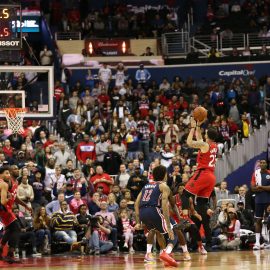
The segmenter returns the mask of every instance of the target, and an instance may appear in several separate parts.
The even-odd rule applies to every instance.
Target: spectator
[[[53,56],[52,51],[47,48],[47,45],[45,45],[43,49],[40,53],[40,57],[41,65],[44,66],[51,66],[53,61]]]
[[[91,219],[93,218],[87,212],[87,205],[85,204],[83,204],[79,206],[77,218],[78,223],[77,232],[77,236],[79,241],[81,241],[84,237],[89,236],[86,234],[90,233]]]
[[[95,143],[88,140],[90,139],[89,135],[85,134],[84,136],[84,140],[78,144],[77,148],[76,149],[76,155],[78,159],[79,162],[83,165],[85,162],[87,157],[91,158],[92,160],[96,160],[96,156]]]
[[[145,69],[143,64],[140,64],[140,68],[136,71],[136,73],[135,77],[138,83],[141,84],[145,84],[150,80],[151,76],[151,75],[147,69]]]
[[[143,152],[145,161],[149,161],[149,154],[150,149],[149,148],[150,138],[150,134],[149,123],[142,118],[141,119],[137,125],[137,129],[139,140],[139,148],[141,152]]]
[[[127,207],[130,209],[134,210],[134,208],[135,200],[132,200],[131,195],[131,194],[130,190],[126,190],[124,193],[124,199],[125,199],[127,203]]]
[[[120,186],[116,184],[115,183],[112,187],[112,192],[115,196],[116,197],[116,201],[119,205],[121,198],[122,200],[122,192],[120,190]]]
[[[110,239],[112,240],[113,246],[113,251],[116,251],[117,249],[118,244],[117,241],[117,234],[116,221],[115,217],[113,213],[108,212],[108,205],[107,200],[103,200],[100,202],[100,206],[101,210],[94,215],[96,216],[100,216],[103,218],[104,226],[106,226],[110,227]]]
[[[51,237],[50,226],[50,217],[46,214],[46,210],[45,207],[40,207],[40,208],[35,217],[33,223],[36,235],[37,241],[37,247],[41,252],[43,254],[50,254]]]
[[[104,156],[104,167],[103,165],[105,172],[106,172],[111,175],[117,175],[119,171],[120,166],[122,162],[122,160],[120,154],[117,152],[113,151],[113,146],[111,145],[108,146],[108,151]]]
[[[229,191],[227,189],[227,183],[224,179],[222,182],[221,180],[220,188],[221,189],[217,190],[216,191],[217,200],[226,199],[228,199],[229,195]]]
[[[52,187],[56,186],[57,194],[65,189],[66,181],[65,177],[62,173],[61,175],[61,170],[60,166],[57,165],[55,168],[55,174],[53,174],[50,176],[51,180],[51,183]],[[54,196],[52,191],[52,197],[54,200]]]
[[[51,195],[53,187],[53,184],[51,178],[52,175],[55,175],[55,160],[53,157],[49,159],[46,164],[45,171],[44,185],[45,187],[45,198],[49,201],[51,201]]]
[[[239,222],[240,220],[241,225],[241,229],[247,229],[245,230],[255,231],[254,222],[254,216],[251,210],[247,209],[244,208],[244,203],[243,201],[239,201],[237,204],[237,215]]]
[[[105,195],[108,195],[110,192],[112,184],[113,186],[113,181],[110,176],[106,173],[103,172],[103,168],[101,166],[97,166],[96,171],[96,175],[92,176],[90,180],[93,185],[96,191],[98,187],[101,186],[103,187],[103,191]]]
[[[125,164],[121,164],[120,167],[120,173],[117,175],[116,180],[116,184],[118,184],[123,191],[126,188],[128,181],[130,177],[131,176],[127,173]]]
[[[77,214],[80,206],[84,204],[83,200],[81,199],[81,195],[80,191],[75,191],[74,193],[74,197],[70,202],[69,204],[71,212],[74,214]]]
[[[68,204],[65,200],[60,203],[60,211],[56,212],[54,212],[51,218],[51,225],[55,236],[58,241],[63,241],[71,245],[71,249],[78,244],[77,241],[77,235],[74,229],[75,227],[78,223],[76,218],[72,212],[68,211]]]
[[[121,224],[123,229],[123,233],[125,240],[124,246],[122,247],[129,249],[130,254],[135,252],[133,248],[133,241],[134,235],[133,237],[134,227],[134,223],[131,222],[126,211],[122,211],[120,214],[121,218]]]
[[[227,230],[226,237],[221,243],[221,247],[222,249],[233,250],[238,249],[240,245],[240,229],[241,225],[239,220],[237,218],[237,214],[235,209],[233,208],[228,208],[229,222]]]
[[[163,132],[165,133],[165,144],[170,144],[172,141],[172,137],[175,136],[176,136],[177,139],[179,136],[179,129],[177,125],[175,124],[174,123],[173,119],[170,119],[169,122],[169,124],[165,125]]]
[[[21,183],[18,187],[17,195],[19,199],[23,201],[28,207],[28,208],[32,208],[31,203],[34,199],[34,193],[33,188],[28,182],[28,176],[23,176],[21,182]],[[23,206],[19,205],[19,210],[27,216],[30,214],[28,210],[26,210]]]
[[[69,158],[66,162],[65,168],[62,170],[61,175],[62,173],[65,177],[67,182],[73,177],[74,169],[74,165],[72,160],[70,159]]]
[[[96,192],[93,195],[92,199],[88,204],[89,214],[94,215],[98,212],[100,211],[100,194]]]
[[[127,184],[127,189],[129,189],[131,194],[131,198],[134,200],[136,199],[141,190],[147,182],[147,178],[140,173],[140,167],[136,167],[135,169],[135,173],[132,175],[131,175],[129,180]]]
[[[115,86],[116,86],[120,88],[124,85],[126,76],[125,77],[125,72],[126,74],[127,70],[124,65],[123,63],[118,63],[117,68],[116,66],[115,82]]]
[[[59,193],[58,195],[58,199],[51,202],[46,205],[46,212],[49,217],[51,217],[54,213],[59,211],[60,209],[60,203],[64,201],[65,200],[65,196],[64,193]]]
[[[126,153],[126,147],[121,141],[120,137],[115,135],[113,139],[113,144],[111,145],[112,147],[113,152],[114,152],[118,153],[123,160],[125,159]]]
[[[146,47],[146,49],[144,53],[140,55],[143,56],[154,56],[154,53],[152,52],[150,47]]]
[[[86,179],[89,179],[93,174],[94,176],[95,171],[94,167],[94,163],[89,157],[88,159],[87,157],[86,162],[83,166],[82,168],[82,172]]]
[[[18,208],[14,208],[13,211],[16,217],[20,227],[19,243],[30,243],[32,247],[32,256],[35,257],[40,257],[42,253],[38,253],[36,243],[36,238],[32,224],[32,218],[28,216],[27,220],[24,216],[20,216],[20,212]]]
[[[103,134],[100,135],[100,140],[96,145],[96,153],[97,161],[101,164],[99,165],[103,165],[104,160],[104,156],[108,151],[108,147],[109,145],[107,141],[105,141],[105,135]]]
[[[89,247],[93,250],[89,252],[96,255],[98,255],[106,253],[113,248],[113,243],[110,241],[108,241],[108,236],[111,232],[111,230],[109,226],[105,224],[104,223],[104,219],[100,216],[98,216],[98,219],[95,225],[94,227],[93,225],[93,232],[90,239],[89,243]]]
[[[221,57],[221,55],[217,50],[217,49],[213,47],[209,50],[208,57],[210,59],[215,59]]]
[[[56,165],[60,165],[62,167],[60,168],[65,168],[67,161],[70,159],[71,155],[66,149],[66,144],[64,143],[60,143],[59,146],[59,150],[54,153],[54,156],[56,160]]]
[[[107,66],[107,63],[104,63],[102,67],[99,69],[98,74],[100,80],[102,85],[106,91],[107,94],[108,90],[108,89],[112,75],[111,69]]]
[[[34,195],[34,199],[32,203],[32,207],[35,209],[39,206],[43,206],[47,205],[48,201],[45,199],[44,194],[44,186],[41,172],[40,171],[36,171],[35,173],[35,177],[32,184]]]
[[[180,183],[181,184],[182,183],[182,179],[180,171],[180,166],[178,164],[173,167],[173,171],[169,176],[167,183],[171,190],[172,190],[172,191],[174,195],[177,191]]]
[[[108,196],[108,211],[111,212],[116,212],[119,208],[118,204],[116,202],[116,195],[115,197],[114,193],[110,193]]]

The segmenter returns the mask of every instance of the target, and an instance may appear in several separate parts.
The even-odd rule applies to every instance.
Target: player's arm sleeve
[[[136,223],[138,224],[140,223],[139,210],[139,205],[141,200],[142,194],[141,192],[140,192],[135,202],[134,208],[135,206],[135,211]]]

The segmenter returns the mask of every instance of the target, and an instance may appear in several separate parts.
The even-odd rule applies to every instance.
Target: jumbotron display
[[[3,49],[7,50],[6,49],[10,50],[15,49],[20,49],[21,47],[21,34],[17,32],[20,32],[18,31],[12,31],[12,21],[16,21],[17,19],[17,12],[20,11],[20,6],[10,5],[0,5],[0,50]]]

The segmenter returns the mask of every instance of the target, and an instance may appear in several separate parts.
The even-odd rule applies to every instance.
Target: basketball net
[[[15,134],[22,133],[23,131],[23,120],[26,110],[25,108],[3,108],[2,110],[4,111],[8,126],[8,129],[12,130],[12,133]]]

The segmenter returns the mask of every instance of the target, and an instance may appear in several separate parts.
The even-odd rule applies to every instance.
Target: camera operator
[[[113,243],[110,241],[108,241],[108,237],[111,233],[111,228],[107,225],[104,222],[104,220],[102,216],[95,216],[96,219],[92,219],[91,224],[92,222],[92,230],[93,230],[89,243],[89,245],[91,249],[91,254],[99,255],[107,252],[113,248]]]
[[[245,208],[244,202],[240,201],[237,204],[237,216],[241,224],[241,229],[244,229],[253,231],[255,230],[254,223],[254,216],[251,211],[251,210]]]
[[[117,245],[118,247],[117,239],[117,235],[116,220],[114,214],[110,212],[108,212],[108,204],[106,200],[102,200],[100,203],[100,206],[101,210],[94,215],[96,216],[100,216],[104,219],[104,223],[105,225],[110,227],[110,234],[109,238],[110,238],[113,244],[113,251],[117,252]]]

